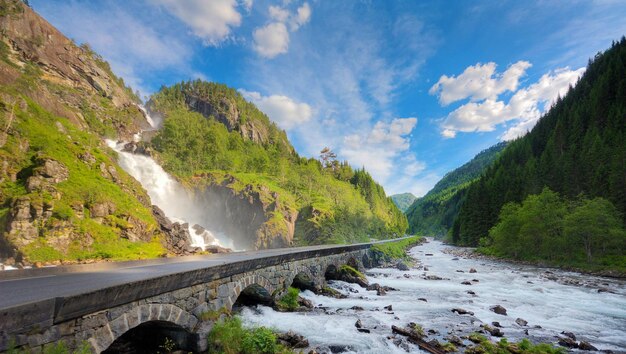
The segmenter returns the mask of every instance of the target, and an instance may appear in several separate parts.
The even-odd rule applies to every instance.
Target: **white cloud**
[[[291,31],[295,31],[299,29],[303,25],[307,23],[310,19],[311,15],[311,9],[308,3],[304,3],[302,6],[297,9],[296,14],[292,18],[290,25]]]
[[[194,35],[204,40],[205,44],[210,45],[217,45],[226,39],[230,34],[232,28],[237,27],[241,24],[241,15],[237,10],[238,4],[236,0],[212,0],[208,1],[198,0],[187,0],[183,1],[173,0],[151,0],[155,3],[163,6],[176,17],[185,23],[191,28]],[[244,1],[243,6],[247,8],[252,5],[252,1]]]
[[[280,54],[283,54],[287,52],[289,43],[289,34],[285,25],[285,24],[279,22],[275,22],[260,28],[258,28],[253,32],[254,44],[254,48],[257,52],[260,55],[267,58],[273,58]]]
[[[270,6],[269,9],[270,18],[271,18],[276,21],[282,22],[286,22],[288,20],[289,16],[289,12],[285,9],[278,6]]]
[[[250,11],[253,5],[253,0],[241,0],[241,6],[248,12]]]
[[[247,99],[256,105],[260,110],[266,114],[283,129],[288,130],[310,120],[313,113],[312,109],[307,103],[299,103],[286,96],[278,95],[263,96],[258,92],[251,92],[239,88],[239,92]]]
[[[298,8],[294,14],[290,13],[285,7],[277,6],[269,6],[268,11],[272,22],[262,27],[257,28],[253,31],[254,49],[260,56],[271,59],[281,54],[287,53],[289,45],[290,33],[296,31],[310,20],[311,13],[311,9],[308,3],[305,3]],[[289,23],[289,30],[286,28]],[[289,5],[286,2],[284,6]]]
[[[485,99],[494,99],[503,92],[516,90],[520,79],[531,65],[528,61],[518,61],[507,68],[505,72],[501,74],[496,74],[496,64],[492,62],[482,65],[479,63],[474,66],[470,66],[461,74],[457,77],[449,77],[445,75],[441,76],[438,82],[429,89],[430,95],[439,95],[439,102],[443,105],[447,105],[453,102],[464,99],[469,98],[473,101],[477,101]]]
[[[541,116],[555,101],[557,97],[565,95],[569,87],[574,85],[585,69],[570,70],[569,67],[545,74],[535,83],[516,91],[507,103],[494,97],[489,97],[480,102],[469,102],[459,107],[448,115],[442,124],[442,136],[449,138],[455,137],[457,132],[476,132],[493,131],[497,125],[507,122],[512,121],[513,125],[500,137],[504,140],[510,140],[523,135],[533,127]]]
[[[417,118],[397,118],[389,122],[378,121],[371,130],[365,134],[353,134],[344,137],[339,153],[340,157],[345,158],[355,167],[365,167],[375,179],[383,183],[387,182],[391,177],[398,178],[404,176],[412,179],[425,168],[425,164],[419,161],[411,154],[406,152],[410,147],[409,135],[417,123]]]

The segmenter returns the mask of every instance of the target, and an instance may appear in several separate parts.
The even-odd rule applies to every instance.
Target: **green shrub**
[[[248,354],[254,354],[258,353],[265,354],[272,354],[278,352],[278,347],[276,335],[270,329],[263,327],[258,327],[248,331],[246,337],[245,335],[242,341],[242,352]]]
[[[240,317],[233,317],[217,322],[212,329],[208,336],[209,346],[209,351],[214,352],[228,354],[283,354],[293,353],[292,351],[277,343],[277,338],[273,331],[265,327],[247,328],[243,328]]]
[[[373,245],[369,251],[373,253],[375,258],[381,259],[385,261],[390,261],[396,259],[410,259],[410,257],[407,253],[407,250],[411,247],[419,243],[421,239],[421,236],[413,236],[408,238],[392,242],[382,243]]]
[[[290,286],[286,294],[281,297],[277,302],[279,308],[285,310],[292,311],[298,308],[299,304],[298,303],[298,299],[300,291],[296,288]]]

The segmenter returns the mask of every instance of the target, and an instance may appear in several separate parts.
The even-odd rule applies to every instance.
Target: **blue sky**
[[[583,72],[589,58],[626,34],[626,1],[462,1],[208,0],[79,1],[31,0],[32,7],[69,37],[80,43],[86,42],[111,63],[114,71],[145,96],[165,85],[196,78],[224,83],[237,89],[286,131],[300,155],[315,156],[327,145],[355,167],[365,166],[390,194],[408,191],[420,196],[427,192],[444,174],[466,162],[478,152],[502,140],[508,140],[524,134],[559,94],[563,95]]]

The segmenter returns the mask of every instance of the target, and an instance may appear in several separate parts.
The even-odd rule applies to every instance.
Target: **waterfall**
[[[192,194],[170,175],[150,156],[123,151],[127,142],[117,142],[106,139],[107,144],[118,153],[118,163],[129,174],[139,181],[148,194],[153,204],[159,207],[172,222],[189,223],[190,240],[191,246],[205,248],[210,245],[232,248],[232,240],[222,234],[209,231],[211,225],[206,225],[203,215],[204,209],[201,205],[196,205]],[[144,108],[140,106],[152,128],[156,128],[154,121]],[[141,134],[136,134],[133,139],[136,143],[141,140]]]

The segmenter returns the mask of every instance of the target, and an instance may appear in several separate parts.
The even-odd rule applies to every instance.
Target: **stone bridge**
[[[370,266],[369,250],[372,243],[345,246],[318,246],[223,255],[183,257],[179,260],[132,262],[125,264],[65,267],[6,272],[0,275],[0,351],[7,350],[10,346],[28,348],[35,353],[61,341],[70,349],[87,345],[96,354],[105,351],[126,334],[155,333],[173,338],[182,349],[193,351],[204,351],[207,347],[207,335],[219,311],[230,310],[237,304],[270,302],[291,286],[303,289],[319,288],[325,283],[326,275],[345,264],[358,268]],[[29,295],[22,299],[13,299],[8,305],[6,297],[19,296],[20,292]],[[102,284],[96,289],[89,289],[90,283]],[[35,301],[28,301],[33,292],[37,295]],[[207,265],[205,259],[210,259],[212,263]]]

